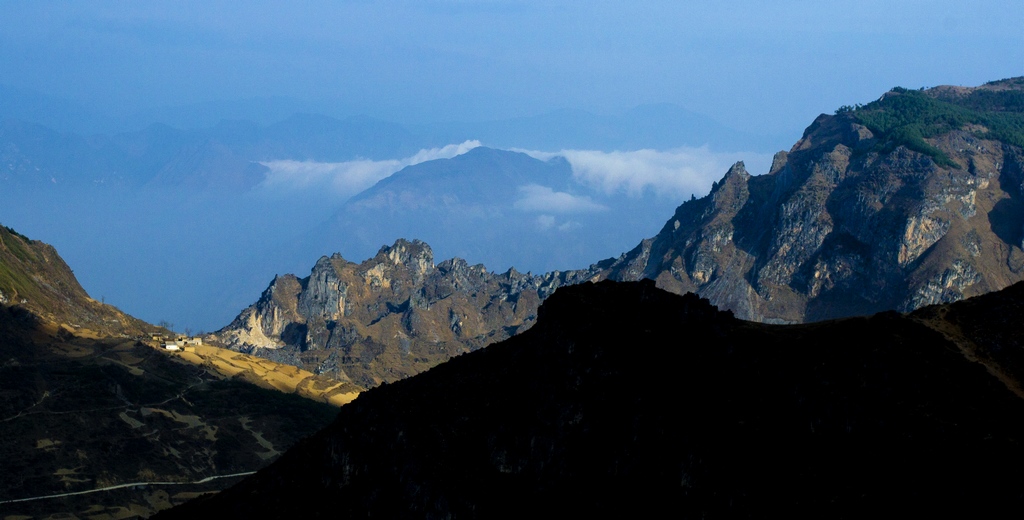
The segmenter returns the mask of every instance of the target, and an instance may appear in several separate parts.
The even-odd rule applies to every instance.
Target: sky
[[[406,123],[523,117],[566,108],[613,114],[646,103],[674,103],[733,127],[764,133],[797,133],[817,115],[842,105],[870,101],[894,86],[913,88],[943,84],[973,85],[1024,73],[1024,3],[1018,1],[777,1],[662,2],[453,0],[292,2],[229,1],[135,2],[123,1],[47,2],[1,0],[0,5],[0,84],[78,103],[98,113],[166,115],[178,107],[236,106],[237,116],[257,119],[271,112],[270,105],[340,116],[360,114]]]

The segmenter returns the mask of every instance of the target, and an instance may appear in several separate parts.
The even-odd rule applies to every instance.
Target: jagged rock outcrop
[[[540,302],[560,286],[585,281],[586,272],[550,273],[543,275],[522,274],[513,269],[501,274],[490,273],[481,265],[471,265],[457,257],[435,265],[431,248],[424,242],[399,240],[393,246],[381,248],[377,255],[359,264],[346,261],[338,254],[320,259],[305,279],[291,275],[277,276],[258,301],[242,312],[231,324],[216,335],[231,348],[290,363],[363,386],[370,387],[418,373],[449,358],[501,340],[533,325]]]
[[[1024,118],[1024,80],[1004,80],[973,89],[960,89],[954,98],[942,87],[922,92],[896,89],[874,104],[818,117],[789,152],[777,153],[769,175],[749,176],[741,162],[734,165],[708,196],[682,204],[657,236],[645,241],[601,273],[601,277],[620,280],[655,279],[660,287],[679,293],[695,291],[745,319],[770,322],[803,322],[896,309],[903,311],[998,290],[1024,278],[1021,223],[1024,218],[1024,163],[1019,135],[982,128],[975,121],[991,121],[994,129],[1002,117]],[[959,124],[943,129],[929,117],[950,117],[945,112],[955,113]],[[987,96],[999,91],[1010,100],[995,106]],[[912,132],[935,134],[916,140],[899,134]],[[899,120],[903,126],[884,127],[882,117]]]

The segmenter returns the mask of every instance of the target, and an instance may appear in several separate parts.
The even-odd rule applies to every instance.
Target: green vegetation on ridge
[[[849,113],[878,137],[881,151],[887,151],[901,145],[931,157],[941,166],[957,168],[961,167],[942,151],[928,143],[924,139],[972,126],[983,127],[973,130],[979,138],[998,140],[1015,146],[1024,147],[1024,90],[975,89],[964,95],[933,96],[928,92],[897,87],[881,98],[866,105],[844,106],[837,109],[836,114]]]

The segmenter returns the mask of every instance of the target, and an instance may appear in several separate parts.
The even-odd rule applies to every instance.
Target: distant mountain
[[[542,510],[554,516],[645,517],[848,517],[878,513],[998,516],[1021,507],[1024,478],[1017,469],[1024,461],[1024,394],[1021,390],[1024,362],[1019,339],[1024,333],[1024,283],[988,296],[905,315],[893,313],[797,326],[767,325],[741,321],[692,294],[679,296],[657,289],[653,282],[618,283],[607,281],[561,288],[542,304],[535,327],[508,340],[454,359],[423,374],[367,392],[341,412],[332,425],[296,446],[272,465],[230,489],[163,513],[156,518],[248,517],[522,518]]]
[[[343,120],[322,116],[298,114],[274,124],[263,126],[244,121],[224,121],[208,130],[181,130],[162,124],[152,124],[141,130],[108,135],[98,134],[86,136],[9,118],[0,118],[0,181],[9,186],[67,185],[74,188],[102,185],[129,187],[183,188],[192,191],[209,189],[241,193],[262,181],[267,170],[258,162],[277,159],[312,160],[325,162],[353,160],[357,158],[390,159],[411,155],[430,144],[399,125],[363,117],[353,117]]]
[[[372,256],[382,242],[410,236],[424,241],[445,255],[465,258],[499,269],[507,269],[512,258],[518,259],[518,267],[539,270],[585,266],[594,259],[626,249],[641,230],[660,220],[676,204],[667,198],[648,193],[637,196],[610,194],[576,180],[570,163],[558,155],[544,162],[523,153],[480,146],[453,158],[428,161],[405,168],[348,200],[325,225],[315,230],[307,241],[312,245],[327,243],[343,244],[350,255]]]

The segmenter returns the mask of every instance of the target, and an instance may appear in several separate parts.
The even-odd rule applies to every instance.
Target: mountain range
[[[1014,130],[1024,117],[1024,79],[1010,79],[972,89],[940,87],[923,91],[894,90],[872,104],[818,117],[789,152],[779,152],[768,175],[751,176],[739,162],[703,197],[682,203],[658,234],[627,252],[584,269],[524,275],[512,270],[498,275],[455,258],[435,265],[430,248],[416,243],[413,256],[404,241],[357,265],[336,257],[320,259],[309,278],[277,277],[261,298],[218,334],[233,348],[281,360],[367,386],[408,376],[414,363],[409,349],[439,353],[435,360],[480,347],[530,327],[538,304],[558,287],[584,281],[650,279],[673,293],[696,292],[742,319],[773,323],[796,323],[870,314],[893,309],[903,312],[997,290],[1024,279],[1024,138]],[[371,204],[374,211],[425,218],[448,214],[445,209],[401,210],[402,190],[418,178],[413,170],[375,186],[352,204]],[[482,151],[459,159],[467,161],[499,152]],[[431,327],[414,327],[428,313]],[[454,305],[454,298],[466,298],[476,303]],[[470,272],[472,282],[453,283]],[[465,179],[466,191],[473,190],[472,179]]]
[[[639,131],[632,139],[593,140],[586,136],[587,121],[600,121],[600,136],[614,128],[624,137],[652,113],[640,109],[625,120],[590,117],[568,125],[565,135],[581,139],[577,142],[545,141],[547,151],[530,156],[492,147],[541,144],[522,128],[506,139],[490,124],[479,126],[479,133],[495,141],[466,159],[456,154],[478,143],[477,126],[469,130],[416,128],[364,117],[335,118],[301,113],[267,125],[228,119],[204,128],[182,129],[155,123],[138,130],[108,134],[77,133],[11,118],[0,118],[0,199],[5,223],[31,235],[48,237],[77,268],[82,284],[92,292],[150,322],[164,321],[197,330],[219,329],[257,296],[265,284],[263,273],[300,269],[324,253],[324,243],[335,244],[350,258],[365,258],[401,236],[426,240],[445,257],[460,256],[493,267],[538,271],[579,267],[627,248],[640,236],[654,232],[676,203],[680,191],[700,193],[711,183],[702,174],[737,157],[718,148],[636,152],[633,147],[666,148],[707,143],[692,137],[702,132],[715,133],[715,124],[679,117],[689,133]],[[578,170],[604,168],[621,177],[623,168],[638,161],[660,179],[684,165],[691,170],[664,192],[643,183],[632,194],[622,185],[588,178]],[[410,210],[393,203],[385,220],[367,206],[371,198],[399,188],[414,197],[456,197],[440,208]],[[587,145],[585,165],[574,167],[563,158],[565,145]],[[538,129],[579,113],[544,116],[527,126]],[[424,175],[448,169],[450,174],[425,181]],[[391,185],[373,186],[394,173]],[[513,180],[528,178],[528,184],[506,185]]]
[[[559,514],[710,516],[858,516],[886,512],[991,516],[1021,505],[1022,422],[1024,364],[1019,313],[1024,303],[1024,77],[968,88],[894,89],[868,105],[847,106],[816,119],[790,151],[776,154],[769,174],[752,176],[737,162],[706,196],[682,203],[658,233],[626,252],[580,268],[539,274],[490,270],[456,257],[438,263],[426,242],[401,238],[358,265],[337,254],[319,258],[308,277],[281,274],[229,326],[176,354],[161,348],[156,337],[171,334],[90,297],[53,247],[6,228],[0,229],[0,431],[6,472],[0,482],[0,510],[6,515],[147,516],[209,491],[224,490],[163,513],[168,516],[268,516],[513,517],[547,510]],[[567,162],[481,147],[459,156],[408,166],[342,205],[327,224],[343,230],[353,215],[440,221],[449,232],[486,237],[489,224],[545,215],[543,204],[595,209],[609,202],[583,190]],[[203,179],[203,158],[202,145],[176,169],[161,169],[148,181],[197,187],[175,170]],[[209,263],[215,258],[177,232],[162,239],[167,253]],[[212,225],[206,209],[224,201],[213,196],[176,202],[173,210]],[[11,160],[20,179],[47,190],[43,168]],[[113,171],[97,160],[72,189],[109,189],[88,171]],[[94,150],[110,141],[72,137],[70,149]],[[256,256],[276,243],[250,244],[240,234],[238,250]],[[251,218],[269,222],[288,209],[277,207]],[[107,229],[123,247],[139,237]],[[152,147],[173,150],[172,140],[153,136]],[[144,284],[146,277],[119,271],[126,283]],[[433,201],[429,208],[402,203],[420,197]],[[109,177],[114,191],[138,188]],[[9,146],[5,158],[32,156]],[[230,489],[225,487],[277,460]]]

